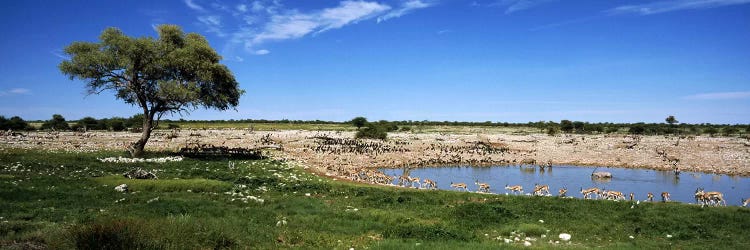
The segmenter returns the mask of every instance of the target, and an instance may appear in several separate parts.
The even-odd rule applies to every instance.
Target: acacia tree
[[[166,113],[176,113],[180,114],[200,108],[211,108],[222,110],[236,107],[244,91],[238,88],[238,83],[228,68],[219,62],[221,58],[202,35],[194,33],[184,33],[177,25],[161,25],[157,27],[158,38],[146,37],[137,38],[126,36],[117,28],[107,28],[101,34],[98,42],[74,42],[65,48],[65,53],[71,57],[59,64],[59,69],[72,80],[78,79],[85,81],[88,94],[98,94],[104,91],[114,91],[116,98],[132,105],[136,105],[142,109],[143,119],[141,137],[127,149],[133,157],[140,157],[153,129],[157,126],[162,115]]]
[[[670,123],[670,126],[675,124],[678,123],[678,122],[674,116],[672,115],[668,116],[665,120],[669,125]]]
[[[353,125],[357,127],[357,130],[364,126],[368,123],[367,119],[364,117],[355,117],[350,121]]]

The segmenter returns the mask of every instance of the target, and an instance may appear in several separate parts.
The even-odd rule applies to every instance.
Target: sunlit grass
[[[702,208],[693,205],[666,203],[640,203],[482,194],[446,191],[431,191],[375,186],[333,181],[310,174],[294,164],[271,160],[243,161],[185,159],[180,162],[154,163],[102,163],[97,158],[117,156],[118,152],[76,153],[60,153],[20,150],[5,150],[0,158],[0,248],[21,248],[22,244],[38,244],[52,249],[101,248],[106,245],[147,249],[274,248],[399,249],[427,248],[434,249],[495,249],[511,246],[520,248],[527,239],[536,247],[611,248],[750,249],[750,238],[744,233],[750,222],[750,209],[736,207]],[[120,176],[123,172],[136,167],[155,172],[159,180],[130,180]],[[127,193],[115,192],[114,187],[125,182],[132,190]],[[559,241],[560,232],[573,235],[570,243]],[[164,153],[152,152],[149,157],[162,157]]]

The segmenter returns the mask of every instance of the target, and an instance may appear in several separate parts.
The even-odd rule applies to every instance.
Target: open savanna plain
[[[467,164],[479,165],[514,164],[528,161],[660,169],[671,169],[676,164],[683,170],[746,175],[750,172],[747,139],[732,137],[681,137],[612,135],[549,135],[477,128],[426,128],[420,132],[390,133],[388,141],[352,140],[354,130],[347,128],[336,131],[253,129],[243,125],[244,129],[191,129],[155,131],[147,147],[148,157],[164,161],[143,162],[107,161],[103,158],[125,156],[126,144],[136,140],[139,134],[124,132],[33,132],[3,136],[0,140],[0,249],[266,249],[289,248],[360,249],[465,249],[522,248],[527,241],[531,248],[609,248],[750,249],[750,238],[745,233],[750,221],[750,209],[738,207],[704,207],[677,203],[621,202],[410,189],[356,182],[347,179],[347,174],[365,168]],[[182,147],[206,145],[263,149],[267,159],[250,160],[227,157],[200,158],[169,158]],[[157,174],[158,179],[145,180],[127,179],[122,174],[136,167]],[[114,191],[119,184],[128,184],[128,192]],[[570,241],[559,239],[559,234],[571,234]]]

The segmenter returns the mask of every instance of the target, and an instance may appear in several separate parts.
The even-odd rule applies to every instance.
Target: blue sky
[[[10,1],[0,9],[0,58],[0,116],[18,115],[28,120],[47,119],[57,112],[68,118],[130,116],[139,110],[114,99],[113,93],[86,96],[82,82],[68,80],[56,67],[65,57],[61,50],[73,41],[95,41],[105,27],[118,27],[130,36],[156,36],[153,26],[165,23],[181,25],[185,31],[204,34],[246,91],[236,111],[196,110],[184,119],[315,119],[341,121],[363,115],[372,120],[528,121],[572,119],[594,122],[663,122],[666,116],[675,115],[679,121],[693,123],[750,123],[750,0],[651,0],[647,1],[589,0],[391,0],[301,1],[267,0],[249,1],[207,0],[179,0],[171,1]]]

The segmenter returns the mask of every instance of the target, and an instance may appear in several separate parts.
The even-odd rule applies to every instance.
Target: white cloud
[[[441,30],[436,32],[437,35],[441,35],[452,32],[452,30],[448,29],[444,29],[446,30]]]
[[[684,97],[684,99],[693,100],[718,100],[741,99],[746,99],[750,98],[750,91],[743,92],[725,92],[705,93],[697,94]]]
[[[320,33],[328,30],[335,29],[363,20],[371,18],[390,9],[389,6],[380,4],[375,2],[353,1],[342,1],[339,6],[310,13],[300,13],[297,11],[291,11],[285,14],[278,14],[270,17],[270,21],[265,24],[261,31],[256,34],[248,34],[242,33],[238,36],[248,38],[245,42],[246,48],[269,41],[274,41],[300,38],[311,33]]]
[[[209,32],[221,37],[229,37],[222,53],[229,58],[234,58],[233,51],[237,48],[244,47],[246,53],[257,55],[263,55],[271,52],[267,50],[259,49],[259,45],[269,42],[297,39],[307,36],[319,34],[330,30],[337,29],[366,20],[376,19],[378,22],[408,14],[416,10],[433,6],[435,0],[399,0],[401,4],[395,9],[388,5],[374,0],[341,0],[334,6],[326,8],[308,10],[284,8],[280,0],[257,0],[227,5],[205,2],[199,2],[203,5],[198,5],[196,0],[183,0],[189,8],[201,11],[197,18],[197,24]]]
[[[198,21],[204,26],[205,26],[208,32],[214,33],[219,36],[223,37],[227,35],[222,31],[222,25],[221,16],[216,15],[212,15],[210,16],[200,16],[198,17]]]
[[[265,55],[270,53],[270,51],[269,50],[261,49],[262,50],[257,50],[253,52],[256,55]]]
[[[203,7],[193,2],[193,0],[184,0],[185,4],[191,9],[201,11],[206,10]]]
[[[505,14],[510,14],[515,12],[529,9],[548,2],[554,1],[556,0],[501,0],[489,5],[492,6],[499,6],[505,8]]]
[[[0,96],[20,95],[30,94],[32,92],[28,89],[22,88],[14,88],[4,91],[0,91]]]
[[[380,17],[378,17],[377,21],[378,23],[393,18],[397,18],[407,14],[415,10],[429,7],[435,4],[433,3],[422,2],[421,0],[410,0],[405,2],[400,8],[393,10]]]
[[[605,11],[605,13],[612,15],[625,14],[648,15],[656,14],[674,11],[697,9],[704,9],[735,5],[750,3],[750,0],[671,0],[669,1],[658,1],[646,4],[630,5],[624,5]]]

